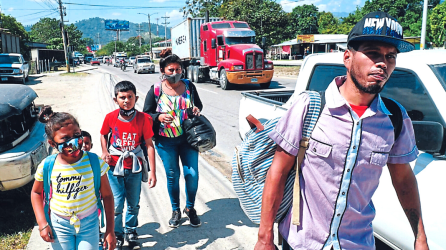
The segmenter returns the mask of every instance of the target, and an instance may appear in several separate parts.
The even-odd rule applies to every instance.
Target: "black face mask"
[[[133,115],[135,112],[136,111],[135,108],[133,108],[129,110],[125,110],[121,108],[120,109],[120,114],[123,116],[128,116],[126,117]]]

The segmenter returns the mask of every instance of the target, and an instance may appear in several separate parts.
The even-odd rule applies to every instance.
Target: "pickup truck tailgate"
[[[242,92],[242,98],[240,102],[239,118],[239,128],[241,140],[245,138],[245,134],[251,129],[250,127],[245,118],[250,114],[256,118],[262,123],[268,120],[276,117],[281,116],[285,113],[287,109],[282,106],[290,99],[295,90],[288,91],[264,91]]]

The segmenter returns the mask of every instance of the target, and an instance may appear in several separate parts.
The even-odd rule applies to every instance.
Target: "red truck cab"
[[[225,89],[231,84],[259,84],[265,88],[269,88],[274,71],[272,61],[266,60],[264,52],[259,46],[255,44],[255,32],[251,30],[246,22],[238,21],[228,21],[219,21],[203,23],[200,28],[200,38],[201,42],[200,51],[201,52],[200,65],[210,67],[209,75],[210,79],[219,81],[222,88]]]

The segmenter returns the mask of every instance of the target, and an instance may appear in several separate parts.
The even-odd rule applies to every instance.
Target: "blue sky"
[[[182,14],[178,10],[185,5],[185,0],[126,0],[122,1],[114,0],[63,0],[64,5],[67,9],[67,16],[64,18],[71,23],[92,17],[99,17],[109,19],[113,19],[128,20],[136,23],[147,22],[147,16],[136,13],[147,13],[151,14],[151,22],[155,23],[157,18],[167,15],[170,17],[168,26],[172,26],[177,24],[183,20]],[[16,17],[18,21],[25,25],[31,25],[35,23],[42,17],[49,17],[60,18],[57,9],[57,0],[0,0],[1,9],[3,13]],[[366,0],[275,0],[282,5],[285,11],[290,12],[295,6],[305,4],[312,4],[317,5],[320,11],[343,12],[350,12],[355,10],[357,5],[362,6]],[[97,7],[77,5],[72,4],[86,4],[107,5],[118,6],[113,8],[103,7]],[[159,24],[163,23],[163,19],[159,19]],[[140,6],[149,7],[155,8],[139,8]],[[124,9],[120,6],[128,6]],[[135,7],[130,10],[129,7]]]

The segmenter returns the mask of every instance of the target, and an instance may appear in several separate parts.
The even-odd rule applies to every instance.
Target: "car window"
[[[152,61],[149,59],[146,58],[142,59],[138,59],[138,63],[149,63]]]
[[[20,57],[18,56],[2,55],[0,55],[0,63],[14,64],[18,64],[22,63],[20,61]]]
[[[391,98],[399,102],[406,109],[409,116],[413,121],[435,121],[445,125],[445,123],[439,114],[438,110],[417,75],[412,72],[398,69],[395,69],[381,93],[383,97]],[[336,76],[346,75],[346,69],[344,66],[334,65],[317,65],[312,74],[308,89],[324,93],[328,86]]]

